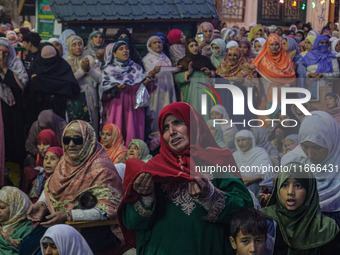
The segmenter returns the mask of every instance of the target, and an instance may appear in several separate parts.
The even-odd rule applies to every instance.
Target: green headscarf
[[[142,161],[146,162],[152,158],[152,155],[148,154],[150,153],[149,149],[147,145],[143,140],[137,139],[132,139],[129,144],[129,147],[131,144],[135,144],[138,148],[140,151],[140,155],[138,159],[142,160]]]
[[[277,179],[276,179],[273,192],[268,203],[268,207],[262,208],[261,211],[270,219],[275,220],[278,224],[284,240],[288,247],[288,255],[297,254],[301,255],[306,254],[313,254],[307,250],[322,246],[332,241],[339,232],[339,228],[334,220],[321,214],[320,210],[316,179],[311,172],[300,172],[300,168],[304,166],[296,162],[291,164],[285,165],[292,171],[288,172],[280,172]],[[304,204],[299,209],[292,211],[287,210],[281,202],[279,192],[281,185],[289,178],[295,178],[306,190],[306,196]]]

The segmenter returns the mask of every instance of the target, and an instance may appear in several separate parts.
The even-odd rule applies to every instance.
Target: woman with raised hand
[[[242,207],[252,207],[252,200],[241,179],[237,177],[236,164],[229,150],[219,148],[212,136],[204,120],[188,103],[173,103],[162,109],[158,120],[161,143],[160,154],[145,163],[137,159],[128,159],[124,182],[126,193],[120,207],[119,216],[126,241],[133,244],[135,240],[137,254],[203,254],[231,254],[231,248],[226,243],[227,229],[224,224],[228,224],[233,214],[238,212]],[[200,171],[197,167],[217,165],[224,166],[232,165],[235,169],[235,174],[227,171],[219,174]]]

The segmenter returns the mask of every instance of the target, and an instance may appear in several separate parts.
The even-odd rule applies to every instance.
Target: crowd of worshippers
[[[1,99],[0,126],[0,254],[58,254],[62,255],[113,254],[162,254],[223,255],[338,254],[340,246],[340,124],[340,88],[338,84],[340,52],[339,24],[330,22],[320,31],[313,30],[311,25],[298,21],[288,29],[276,26],[267,27],[253,23],[247,28],[222,24],[217,28],[207,21],[198,25],[196,35],[189,39],[179,28],[170,30],[167,35],[158,32],[146,41],[147,54],[143,58],[133,45],[133,33],[124,28],[118,29],[113,43],[105,44],[105,34],[95,30],[86,38],[79,37],[69,28],[58,37],[44,42],[27,21],[19,30],[8,24],[1,26],[0,43],[0,95]],[[254,108],[262,110],[270,109],[277,99],[278,104],[270,116],[255,116],[248,110],[241,118],[263,120],[267,118],[281,120],[271,125],[251,126],[234,125],[229,121],[221,125],[215,125],[217,119],[228,120],[237,119],[233,112],[231,94],[219,92],[221,104],[208,103],[208,115],[201,115],[201,97],[207,84],[211,87],[222,81],[228,81],[246,94],[249,87],[254,90]],[[300,107],[288,105],[284,116],[281,111],[280,100],[275,94],[273,88],[296,87],[308,89],[314,95],[311,86],[326,91],[318,100],[324,102],[316,107],[309,102],[303,105],[312,115],[305,115]],[[232,166],[236,171],[217,172],[195,171],[200,166],[217,166]],[[109,223],[85,228],[79,232],[71,226],[71,222],[105,222]],[[274,167],[284,166],[288,171],[266,171],[261,166]],[[16,47],[24,47],[26,51],[15,51]],[[258,171],[240,171],[249,167]],[[301,98],[297,93],[293,98]]]

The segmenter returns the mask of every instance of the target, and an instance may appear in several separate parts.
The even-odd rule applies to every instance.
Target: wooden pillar
[[[334,21],[335,11],[335,0],[330,0],[329,16],[328,21],[336,22]]]

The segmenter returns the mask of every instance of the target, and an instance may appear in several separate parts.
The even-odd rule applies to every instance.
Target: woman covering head
[[[125,237],[128,242],[133,242],[133,237],[136,236],[137,254],[157,254],[165,250],[172,254],[228,254],[229,250],[224,239],[226,230],[221,223],[228,223],[232,214],[244,207],[252,206],[252,202],[248,192],[240,179],[230,172],[226,172],[223,179],[216,179],[214,175],[196,172],[193,177],[196,166],[216,164],[236,166],[229,149],[222,149],[218,147],[202,117],[187,103],[174,103],[162,109],[159,118],[159,126],[161,143],[160,154],[145,163],[135,159],[128,159],[124,182],[127,191],[125,197],[120,206],[120,219],[124,228]],[[146,235],[150,236],[146,243],[142,237]],[[181,241],[177,242],[167,242],[175,238]],[[204,246],[197,245],[204,239]],[[125,228],[132,229],[129,233]],[[199,182],[201,188],[195,185]],[[195,233],[194,238],[190,233]]]
[[[316,39],[313,45],[313,47],[311,51],[307,53],[303,59],[303,64],[307,67],[307,71],[309,74],[312,70],[308,71],[308,67],[312,66],[313,65],[317,65],[317,67],[315,71],[315,73],[332,73],[336,70],[333,69],[333,59],[337,60],[336,59],[335,55],[328,49],[329,47],[329,37],[324,35],[319,35]],[[338,62],[335,62],[337,66],[338,66]],[[339,71],[339,66],[337,69],[338,73]]]
[[[224,141],[228,148],[232,151],[235,149],[235,145],[234,140],[235,135],[238,131],[237,127],[235,125],[231,125],[229,116],[224,106],[220,105],[216,105],[211,108],[210,113],[210,119],[221,119],[226,120],[229,122],[228,123],[220,125],[223,132]]]
[[[198,41],[199,45],[199,52],[204,56],[210,57],[212,53],[210,48],[210,44],[213,39],[213,33],[214,29],[213,25],[209,22],[203,22],[203,24],[202,22],[198,28],[197,33],[197,34],[195,39]],[[203,34],[203,40],[201,40],[198,38],[198,34],[201,33]]]
[[[239,48],[241,49],[242,55],[246,60],[250,65],[253,61],[254,61],[256,57],[254,53],[252,53],[251,46],[250,42],[246,39],[244,39],[239,42]]]
[[[40,132],[44,129],[50,129],[54,131],[57,136],[60,145],[61,143],[61,139],[64,128],[67,126],[67,122],[54,113],[53,110],[44,110],[39,114],[38,119],[37,121],[33,123],[30,129],[28,137],[26,141],[26,151],[31,155],[35,157],[37,154],[37,149],[36,144],[37,138]]]
[[[135,108],[137,93],[142,83],[146,85],[150,84],[151,80],[143,70],[142,67],[130,59],[130,51],[126,42],[122,41],[118,41],[113,46],[109,52],[104,66],[102,70],[102,76],[101,83],[99,87],[99,96],[103,104],[102,121],[103,124],[114,123],[119,127],[122,133],[125,143],[127,143],[134,138],[144,138],[145,116],[145,111],[144,107]]]
[[[308,52],[312,50],[316,37],[315,35],[309,35],[305,38],[304,45],[305,51],[301,52],[301,56],[303,56],[304,57]]]
[[[59,56],[64,57],[64,54],[62,42],[60,39],[56,38],[52,38],[47,41],[52,44],[58,51],[59,52]]]
[[[218,39],[214,39],[211,43],[212,54],[210,58],[211,61],[213,65],[214,65],[216,69],[224,59],[226,54],[227,49],[226,46],[225,42],[220,38],[216,38]]]
[[[299,131],[299,137],[300,145],[296,147],[293,151],[287,153],[282,159],[283,165],[292,162],[297,162],[308,165],[308,166],[320,164],[321,169],[326,169],[326,171],[318,172],[314,172],[318,183],[318,189],[320,200],[321,212],[327,212],[330,217],[335,218],[340,211],[340,203],[338,198],[340,195],[340,183],[339,172],[333,170],[340,165],[340,147],[337,142],[340,137],[340,126],[332,116],[325,112],[319,111],[313,111],[311,116],[306,116],[302,122]],[[338,225],[340,224],[337,220]]]
[[[28,76],[21,60],[17,58],[15,50],[9,41],[5,38],[0,38],[0,52],[2,59],[0,66],[0,72],[2,79],[0,90],[1,105],[0,116],[0,185],[4,185],[4,168],[5,158],[21,165],[25,156],[24,141],[24,132],[23,127],[24,123],[23,94],[25,88],[28,81]]]
[[[320,211],[318,190],[317,187],[317,182],[314,176],[311,172],[296,172],[292,170],[288,172],[280,172],[275,182],[274,189],[267,206],[261,210],[268,218],[275,221],[278,225],[275,235],[275,241],[274,254],[335,254],[339,251],[335,248],[340,246],[338,237],[339,229],[335,221],[323,215]],[[299,169],[303,169],[303,165],[295,163],[291,163],[288,167]]]
[[[140,55],[137,50],[134,49],[132,42],[132,37],[129,31],[125,28],[120,28],[114,37],[114,42],[123,41],[128,45],[130,53],[130,59],[134,62],[143,67],[143,64],[142,59]]]
[[[239,47],[239,45],[236,41],[232,40],[233,41],[229,41],[226,46],[226,48],[227,50],[232,47],[234,46],[235,47]]]
[[[95,129],[98,134],[99,117],[98,112],[99,105],[97,91],[97,86],[100,81],[101,75],[99,69],[96,64],[94,58],[91,56],[86,56],[84,52],[84,44],[82,39],[78,36],[74,36],[69,38],[67,42],[67,49],[68,55],[65,59],[70,65],[81,90],[79,98],[75,99],[69,101],[67,105],[68,116],[68,120],[71,121],[75,119],[79,119],[90,122]]]
[[[273,178],[273,174],[270,172],[265,172],[260,168],[263,166],[271,166],[272,164],[271,160],[269,155],[265,149],[261,148],[256,145],[254,135],[250,131],[246,130],[240,130],[235,136],[235,143],[237,151],[233,152],[233,157],[234,157],[239,169],[241,170],[241,174],[244,182],[248,189],[258,196],[260,191],[259,182],[269,179]],[[250,167],[258,167],[258,171],[253,172],[245,170]]]
[[[50,129],[43,129],[39,134],[37,138],[37,147],[41,146],[39,145],[41,144],[45,145],[49,145],[49,147],[53,147],[60,146],[60,144],[56,135],[54,131]],[[45,155],[41,153],[46,153],[46,152],[48,148],[44,149],[37,149],[39,150],[41,154],[38,154],[37,157],[37,164],[38,166],[42,166],[44,156]]]
[[[20,45],[19,40],[16,33],[13,31],[9,31],[6,33],[6,37],[10,42],[13,46],[13,47],[17,47],[21,46],[21,43]]]
[[[292,82],[296,76],[293,63],[288,54],[284,51],[282,46],[280,37],[275,34],[270,34],[267,39],[264,45],[262,51],[258,55],[254,61],[253,64],[261,75],[263,77],[273,82],[287,84]]]
[[[260,53],[263,48],[264,45],[266,41],[266,39],[262,38],[256,38],[253,43],[254,53],[256,56]]]
[[[257,26],[252,27],[248,36],[248,41],[251,42],[255,39],[258,38],[266,38],[265,35],[264,29],[261,25],[257,25]]]
[[[250,65],[242,55],[241,50],[240,48],[234,46],[230,48],[229,48],[225,57],[225,59],[220,65],[217,69],[216,74],[217,74],[223,78],[231,78],[235,77],[244,78],[254,78],[256,77],[256,73],[254,69]]]
[[[63,135],[63,146],[64,154],[51,177],[46,182],[44,191],[39,200],[30,210],[29,215],[30,219],[34,221],[40,221],[43,216],[47,213],[47,209],[51,214],[46,217],[48,221],[40,224],[44,226],[49,226],[63,223],[67,220],[80,221],[89,221],[109,219],[115,219],[119,202],[122,198],[123,190],[120,178],[113,164],[103,146],[97,141],[95,132],[92,126],[88,123],[79,120],[73,121],[65,128]],[[116,237],[121,238],[119,227],[115,225],[111,228]],[[93,232],[92,241],[98,241],[100,234]],[[97,244],[89,243],[92,248],[100,249]]]
[[[201,101],[200,102],[202,91],[206,87],[200,83],[211,84],[211,82],[208,78],[212,77],[215,67],[211,62],[210,58],[207,57],[200,54],[198,48],[198,42],[194,39],[191,38],[186,41],[186,54],[184,58],[180,59],[178,63],[181,67],[181,71],[174,76],[176,85],[179,87],[181,95],[180,96],[180,100],[184,102],[190,103],[196,110],[200,111]]]
[[[62,33],[59,37],[60,41],[61,40],[63,48],[63,53],[64,53],[63,57],[64,59],[67,55],[67,39],[71,37],[76,35],[76,33],[71,29],[67,29],[62,32]]]
[[[52,109],[56,114],[62,118],[65,118],[67,99],[79,96],[79,86],[70,66],[64,59],[60,57],[53,45],[49,43],[40,44],[40,56],[38,63],[38,71],[35,80],[36,82],[35,89],[38,93],[40,101],[40,111],[48,109]]]
[[[157,120],[160,110],[167,105],[171,103],[176,102],[176,97],[175,86],[173,78],[173,73],[169,71],[162,71],[161,67],[172,66],[170,59],[164,54],[161,38],[157,36],[153,36],[148,39],[146,46],[147,46],[148,54],[143,58],[143,62],[145,69],[149,76],[155,79],[156,89],[151,93],[150,98],[150,102],[147,111],[147,116],[150,118],[149,129],[152,133],[158,130],[157,124]]]
[[[340,124],[340,109],[339,105],[340,101],[340,98],[338,94],[333,92],[328,92],[325,97],[326,111],[334,117],[336,121]]]
[[[336,39],[332,42],[331,49],[332,53],[338,58],[340,57],[340,39]]]
[[[89,35],[87,45],[84,50],[84,55],[89,55],[94,59],[96,59],[96,52],[101,49],[103,49],[105,48],[105,44],[104,35],[102,32],[98,31],[94,31]]]
[[[169,50],[170,58],[172,62],[172,65],[177,65],[178,61],[185,56],[185,42],[186,38],[182,31],[178,29],[171,29],[167,37],[168,42],[170,46]]]
[[[127,150],[127,148],[125,147],[123,138],[120,129],[114,124],[108,124],[103,126],[101,137],[101,142],[104,146],[106,151],[114,164],[125,162],[125,160],[124,160]]]
[[[40,241],[40,246],[44,255],[54,254],[65,255],[73,254],[71,255],[94,255],[90,248],[87,242],[77,230],[72,227],[68,225],[62,224],[58,224],[48,228],[48,229],[43,236]]]
[[[19,254],[19,246],[21,242],[34,228],[33,224],[27,220],[27,212],[31,204],[31,203],[27,195],[17,188],[15,187],[4,186],[0,191],[0,205],[1,209],[0,224],[1,235],[0,236],[0,248],[2,253],[7,255],[12,255]]]
[[[126,158],[128,159],[132,158],[136,158],[141,160],[145,162],[149,161],[152,157],[152,155],[150,155],[150,153],[149,149],[147,145],[143,140],[137,139],[132,139],[129,144],[128,149],[126,154]]]

